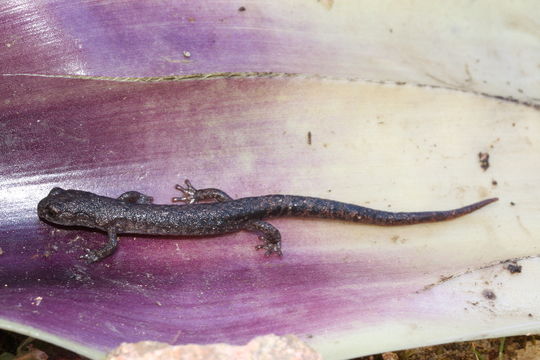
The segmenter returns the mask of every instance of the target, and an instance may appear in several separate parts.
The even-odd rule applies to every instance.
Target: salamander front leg
[[[118,245],[118,238],[115,230],[108,230],[108,241],[106,245],[99,249],[95,250],[85,249],[86,254],[80,257],[81,259],[85,259],[88,263],[92,263],[97,262],[111,255],[116,249]]]
[[[282,256],[281,245],[281,235],[278,229],[269,223],[262,221],[255,221],[248,224],[246,230],[262,233],[258,238],[263,241],[263,244],[255,246],[257,250],[262,249],[266,249],[265,255],[268,256],[274,253],[278,255],[278,256]]]
[[[173,197],[172,200],[174,202],[184,202],[188,204],[191,204],[207,200],[216,200],[217,202],[221,202],[233,200],[229,195],[222,191],[218,189],[213,188],[199,189],[195,189],[191,183],[187,178],[185,181],[185,186],[178,184],[174,187],[178,190],[182,192],[184,196],[180,197]]]

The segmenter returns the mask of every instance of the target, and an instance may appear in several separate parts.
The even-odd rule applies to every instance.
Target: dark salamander
[[[279,230],[262,219],[281,217],[312,217],[341,220],[383,226],[406,225],[449,220],[472,212],[499,199],[496,198],[487,199],[458,209],[444,211],[410,212],[393,212],[381,211],[347,203],[311,197],[288,195],[270,195],[242,198],[234,200],[221,190],[211,188],[196,190],[187,179],[184,186],[175,185],[185,196],[172,198],[173,202],[181,201],[188,203],[182,206],[153,204],[151,197],[135,191],[126,192],[115,199],[77,190],[64,190],[57,187],[52,189],[47,197],[39,202],[37,211],[40,218],[52,223],[68,226],[80,226],[97,229],[107,232],[109,241],[103,248],[94,251],[86,249],[87,253],[81,257],[91,262],[96,262],[112,254],[118,245],[117,234],[132,234],[198,236],[222,234],[245,230],[258,232],[263,243],[255,248],[265,249],[267,255],[275,253],[281,256],[281,236]],[[216,201],[212,203],[199,203],[210,200]]]

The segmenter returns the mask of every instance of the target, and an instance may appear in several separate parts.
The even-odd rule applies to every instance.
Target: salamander
[[[80,226],[105,231],[108,235],[108,242],[102,248],[95,250],[86,249],[86,254],[81,257],[89,262],[97,262],[113,254],[118,245],[118,234],[164,235],[181,236],[201,236],[225,234],[243,230],[257,232],[262,243],[255,249],[264,249],[267,255],[276,254],[281,256],[281,235],[278,229],[264,220],[282,217],[311,217],[329,219],[384,226],[408,225],[449,220],[467,214],[498,200],[497,198],[486,199],[454,210],[414,212],[392,212],[377,210],[357,205],[314,197],[291,195],[268,195],[233,199],[223,191],[214,188],[196,189],[187,179],[184,186],[176,184],[176,189],[182,192],[184,196],[171,198],[173,202],[186,202],[183,206],[154,204],[152,197],[136,191],[127,191],[115,199],[80,190],[66,190],[56,187],[38,204],[37,211],[40,218],[50,223],[66,226]]]

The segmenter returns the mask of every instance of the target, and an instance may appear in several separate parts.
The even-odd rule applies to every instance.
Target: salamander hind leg
[[[223,202],[233,200],[229,195],[222,191],[218,189],[212,188],[202,189],[198,189],[194,188],[190,181],[187,178],[185,181],[185,186],[178,184],[174,187],[183,193],[183,197],[173,197],[172,200],[174,202],[184,202],[188,204],[196,203],[207,200],[214,200],[218,202]]]
[[[278,229],[269,223],[262,221],[253,221],[246,226],[246,230],[259,232],[260,234],[259,239],[263,241],[263,244],[257,245],[256,248],[257,250],[262,249],[266,250],[265,255],[268,256],[275,253],[279,256],[282,256],[281,245],[281,235]]]

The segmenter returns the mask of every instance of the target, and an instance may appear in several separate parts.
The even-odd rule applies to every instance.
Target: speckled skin
[[[116,199],[78,190],[64,190],[60,188],[53,188],[47,197],[41,200],[38,205],[38,214],[40,218],[52,223],[68,226],[80,226],[102,230],[108,233],[109,241],[103,248],[93,251],[88,249],[84,258],[91,262],[96,262],[112,254],[118,245],[117,234],[125,233],[134,234],[195,236],[214,235],[234,232],[242,230],[261,232],[262,245],[258,245],[256,249],[265,249],[268,255],[274,253],[281,255],[281,235],[277,229],[262,219],[281,217],[312,217],[341,220],[383,226],[404,225],[449,220],[469,213],[497,200],[497,198],[488,199],[457,209],[445,211],[415,212],[391,212],[376,210],[356,205],[318,198],[289,195],[270,195],[243,198],[234,200],[221,190],[215,189],[195,189],[187,179],[185,187],[177,185],[177,189],[183,192],[184,196],[172,200],[188,202],[185,206],[152,204],[152,197],[133,191],[126,192]],[[212,203],[197,203],[206,200],[216,200]]]

